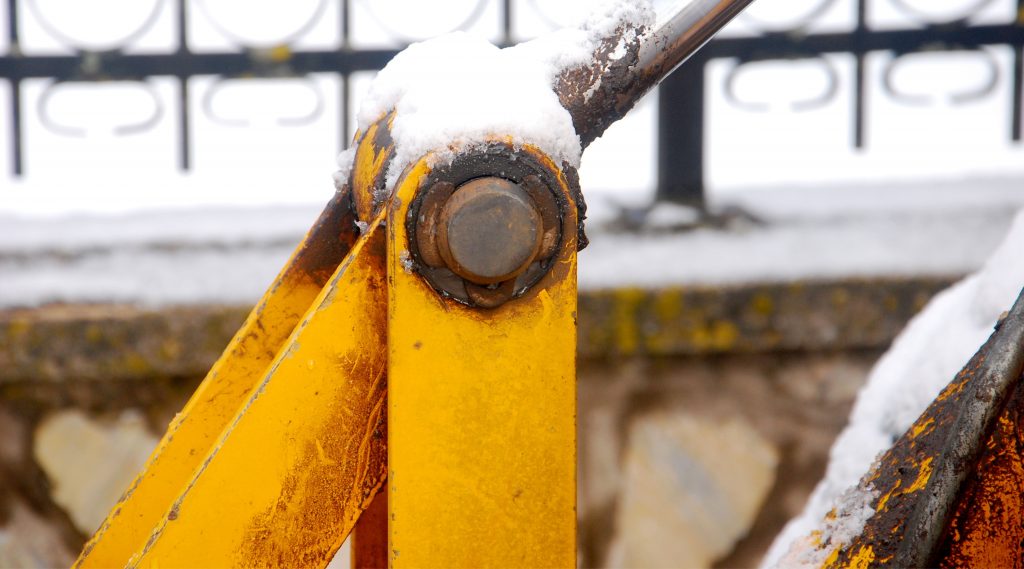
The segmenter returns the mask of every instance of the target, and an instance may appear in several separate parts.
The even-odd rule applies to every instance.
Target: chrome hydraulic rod
[[[687,2],[678,2],[664,13],[659,13],[654,29],[626,29],[620,26],[611,37],[606,37],[595,53],[592,65],[567,71],[559,79],[556,90],[563,105],[570,113],[584,147],[601,135],[608,126],[623,116],[649,91],[698,50],[753,0],[691,0]],[[625,56],[620,55],[625,47]]]

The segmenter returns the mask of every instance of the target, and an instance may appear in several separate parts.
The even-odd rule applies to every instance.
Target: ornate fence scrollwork
[[[145,93],[152,103],[152,109],[148,116],[143,119],[112,125],[110,130],[114,135],[125,136],[147,131],[154,127],[162,118],[165,111],[164,104],[155,88],[148,81],[120,81],[111,82],[110,86],[115,86],[119,83],[124,86],[128,86]],[[51,82],[44,88],[37,101],[37,110],[41,124],[53,133],[74,137],[86,137],[89,133],[86,128],[72,124],[68,124],[53,117],[50,108],[51,99],[63,89],[69,86],[82,83],[73,81]]]
[[[837,0],[814,0],[807,8],[797,13],[795,18],[781,21],[768,20],[757,15],[757,4],[753,5],[738,16],[739,20],[749,24],[761,33],[805,33],[830,10],[836,5]]]
[[[238,48],[251,49],[271,48],[277,46],[291,46],[310,32],[322,20],[330,0],[311,0],[311,6],[306,6],[307,10],[301,10],[302,6],[296,6],[296,2],[278,2],[279,8],[277,15],[294,14],[298,8],[300,17],[298,25],[289,26],[268,38],[259,38],[237,29],[237,22],[225,21],[224,16],[213,7],[217,5],[217,0],[192,0],[206,19],[222,37]],[[244,7],[243,16],[245,11],[254,11],[272,9],[272,5],[268,7],[267,3],[235,3],[235,5]]]
[[[702,205],[704,181],[703,133],[706,63],[717,58],[733,61],[721,88],[727,103],[743,110],[761,112],[780,108],[804,112],[827,104],[848,88],[853,100],[851,147],[865,146],[866,61],[871,53],[890,52],[878,80],[885,96],[906,105],[961,104],[992,96],[1001,88],[1010,88],[1010,140],[1021,142],[1024,57],[1024,0],[1014,0],[1017,10],[1000,23],[990,23],[997,0],[958,0],[954,6],[938,6],[931,0],[784,0],[783,19],[764,16],[774,0],[763,0],[741,18],[752,34],[722,37],[713,41],[660,86],[658,146],[658,198]],[[189,169],[193,134],[189,118],[189,81],[195,76],[217,76],[200,100],[199,110],[219,125],[243,127],[251,123],[246,117],[217,114],[214,102],[223,89],[247,78],[279,78],[300,83],[313,92],[316,101],[308,111],[277,114],[279,126],[302,126],[318,119],[330,103],[309,74],[324,73],[340,75],[339,147],[348,143],[350,105],[348,78],[353,72],[379,70],[406,43],[424,38],[394,22],[394,6],[368,0],[309,0],[296,12],[295,4],[282,0],[278,7],[297,18],[270,18],[283,28],[253,35],[215,0],[124,0],[132,12],[111,40],[87,37],[56,22],[48,0],[6,0],[8,52],[0,54],[0,77],[11,84],[9,132],[12,143],[12,174],[19,177],[24,171],[22,82],[42,78],[49,82],[34,106],[44,128],[66,136],[88,136],[81,127],[55,118],[48,107],[56,91],[78,82],[136,84],[153,98],[153,112],[144,120],[131,120],[109,127],[123,136],[141,132],[170,116],[176,117],[180,168]],[[538,0],[464,0],[437,12],[440,32],[486,25],[483,19],[496,13],[500,44],[509,45],[516,36],[514,12],[521,9],[550,28],[564,23]],[[770,61],[801,61],[824,77],[824,88],[817,92],[793,94],[781,105],[737,94],[737,82],[756,64]],[[922,92],[903,86],[898,77],[918,59],[941,57],[953,53],[976,58],[984,70],[984,80],[942,93]],[[34,55],[21,48],[19,32],[27,16],[67,52],[63,55]],[[176,43],[163,53],[128,53],[152,30],[160,18],[172,16]],[[189,32],[190,18],[202,18],[231,46],[225,51],[193,50]],[[352,30],[361,25],[359,18],[368,19],[396,46],[384,49],[354,46]],[[311,31],[337,25],[337,45],[320,49],[301,48]],[[868,6],[885,8],[907,20],[904,26],[877,28],[870,23]],[[152,88],[150,78],[172,76],[179,85],[176,99]],[[823,25],[848,8],[856,14],[845,30]],[[852,76],[833,62],[836,53],[853,57]],[[995,53],[995,46],[1009,47],[1013,55],[1009,69]],[[261,8],[245,2],[243,14]],[[327,14],[339,14],[336,22],[326,22]]]
[[[944,99],[951,104],[965,104],[983,99],[994,93],[1000,82],[1000,66],[994,55],[988,50],[983,48],[961,51],[926,52],[898,55],[886,63],[882,77],[882,85],[886,94],[894,100],[907,105],[922,106],[932,105]],[[985,66],[986,75],[984,80],[980,85],[974,86],[969,85],[955,91],[947,93],[908,92],[897,87],[895,78],[902,66],[909,65],[916,58],[934,58],[940,53],[944,55],[961,54],[973,56]]]
[[[111,38],[111,29],[104,29],[102,34],[103,40],[90,40],[71,30],[62,29],[60,25],[53,21],[53,16],[44,5],[48,4],[47,0],[25,0],[26,5],[37,23],[47,34],[66,48],[76,51],[90,51],[97,52],[122,50],[133,44],[152,29],[160,15],[165,0],[152,0],[148,3],[144,0],[121,2],[121,7],[134,6],[142,16],[138,21],[112,19],[111,28],[116,31]],[[127,24],[126,28],[117,33],[118,24]],[[81,2],[77,9],[84,9]],[[121,9],[122,14],[131,13]],[[151,5],[145,10],[146,3]],[[58,6],[58,10],[67,6]]]
[[[794,96],[787,108],[793,111],[811,110],[827,104],[845,89],[851,89],[853,101],[851,147],[865,148],[867,60],[870,53],[892,53],[882,70],[879,86],[888,98],[905,105],[965,104],[989,97],[1005,86],[1010,89],[1011,108],[1007,112],[1011,142],[1021,143],[1024,57],[1024,0],[1016,0],[1016,12],[1007,15],[1003,23],[974,23],[976,15],[995,6],[995,0],[962,0],[953,9],[938,10],[933,0],[808,0],[796,8],[787,3],[791,17],[784,22],[759,18],[755,9],[741,14],[740,19],[757,33],[753,36],[723,37],[713,41],[660,86],[658,198],[703,206],[704,166],[701,137],[688,136],[686,129],[703,128],[705,87],[703,66],[715,58],[733,60],[721,87],[724,99],[735,108],[757,112],[779,109],[778,105],[739,96],[735,90],[739,78],[751,65],[763,62],[813,61],[827,79],[824,91]],[[918,57],[945,57],[951,54],[973,54],[985,68],[985,79],[979,84],[965,85],[948,93],[921,93],[898,87],[897,76]],[[814,31],[822,19],[841,4],[852,6],[856,15],[848,31]],[[877,29],[869,23],[868,6],[879,7],[884,3],[907,21],[905,26]],[[852,55],[855,63],[852,77],[844,77],[830,61],[828,55]],[[995,46],[1008,46],[1013,50],[1012,63],[1008,71],[992,53]],[[764,0],[750,8],[766,9],[772,0]],[[1010,73],[1010,81],[1004,81],[1005,73]]]
[[[934,9],[934,1],[910,0],[889,0],[895,8],[909,18],[922,25],[937,25],[946,24],[965,25],[976,14],[994,3],[994,0],[966,0],[960,8],[952,12],[937,13],[928,9]]]
[[[443,20],[438,29],[429,29],[429,35],[437,35],[457,31],[466,31],[479,21],[490,2],[486,0],[466,0],[462,2],[454,2],[446,3],[445,10],[441,10],[439,6],[428,3],[404,2],[428,10],[433,13],[433,18]],[[382,6],[397,3],[392,1],[370,0],[357,0],[378,26],[388,34],[390,39],[400,44],[406,44],[427,39],[427,35],[413,31],[399,28],[389,21],[389,14],[381,11]],[[422,27],[422,21],[418,27]]]

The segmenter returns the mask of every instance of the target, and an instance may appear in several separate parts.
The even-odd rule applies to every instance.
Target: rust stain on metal
[[[308,232],[308,237],[294,254],[293,265],[297,274],[309,279],[312,283],[320,287],[326,284],[338,266],[351,249],[359,235],[356,224],[357,219],[353,207],[351,186],[346,185],[334,195]]]
[[[433,186],[425,190],[418,217],[415,236],[417,243],[417,249],[423,263],[427,266],[434,268],[440,268],[445,266],[445,262],[440,253],[437,241],[441,210],[456,187],[450,182],[438,182]]]
[[[562,105],[571,115],[575,129],[581,140],[582,148],[586,147],[603,133],[610,125],[624,116],[636,104],[636,99],[625,94],[636,80],[634,69],[638,63],[642,36],[646,30],[642,27],[629,29],[623,24],[610,36],[601,41],[587,65],[568,69],[557,78],[555,89]],[[612,56],[622,52],[624,47],[624,54],[617,58]],[[627,39],[631,34],[632,40]]]
[[[463,303],[482,308],[494,308],[527,292],[553,267],[555,254],[570,231],[582,232],[582,225],[566,225],[573,217],[582,216],[585,210],[574,169],[565,165],[561,171],[546,158],[530,148],[516,149],[506,143],[494,142],[482,151],[459,156],[449,165],[437,167],[429,173],[413,201],[406,224],[409,234],[415,236],[410,241],[410,253],[416,269],[442,294]],[[491,279],[476,279],[474,273],[452,264],[450,251],[444,251],[444,228],[446,207],[461,190],[486,177],[497,177],[520,188],[539,219],[540,234],[530,234],[539,241],[539,249],[525,267],[495,282]],[[585,236],[578,232],[577,243],[586,244]],[[568,208],[576,207],[577,216],[567,215]],[[569,203],[565,195],[578,199],[577,204]],[[566,191],[552,191],[564,187]]]
[[[881,493],[872,505],[875,512],[858,537],[830,555],[825,567],[929,566],[954,567],[1023,567],[1024,560],[1024,475],[1021,428],[1024,423],[1024,410],[1019,353],[1024,345],[1015,345],[1016,337],[995,333],[861,482],[861,487],[873,487]],[[993,414],[993,422],[970,421],[978,415],[978,401]],[[1012,387],[1005,396],[997,385],[1009,381]],[[941,470],[944,464],[954,464],[955,471]],[[941,513],[948,503],[949,515]],[[932,549],[923,545],[934,542]]]
[[[882,457],[877,465],[861,482],[862,487],[871,485],[881,493],[872,506],[876,512],[865,526],[861,534],[839,552],[826,567],[852,567],[885,565],[892,561],[902,540],[913,538],[904,534],[905,523],[911,514],[931,473],[930,465],[940,453],[949,431],[956,419],[960,401],[968,385],[983,361],[983,353],[979,352],[944,390],[913,425]]]
[[[351,567],[358,569],[386,569],[388,565],[388,485],[384,484],[370,505],[359,518],[351,536]]]
[[[974,476],[970,477],[961,495],[938,552],[942,568],[979,567],[1024,568],[1024,449],[1022,438],[1024,423],[1024,392],[1018,383],[1010,401],[999,418],[996,429],[986,441],[985,450],[975,470]]]
[[[518,184],[499,177],[488,176],[474,179],[457,188],[441,209],[439,221],[436,225],[438,250],[448,268],[469,282],[482,285],[492,285],[512,279],[528,267],[540,251],[545,230],[542,226],[542,220],[532,197]],[[557,221],[551,230],[557,232]]]

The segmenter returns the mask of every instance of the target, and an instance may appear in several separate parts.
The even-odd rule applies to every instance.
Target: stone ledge
[[[581,359],[641,355],[692,355],[786,351],[824,351],[886,347],[904,325],[934,294],[949,285],[954,278],[928,277],[889,279],[850,279],[835,281],[724,286],[690,286],[655,290],[629,289],[581,292],[579,310],[579,352]],[[239,306],[197,306],[144,309],[120,305],[65,305],[26,310],[0,311],[0,384],[29,381],[136,380],[169,377],[195,377],[204,375],[250,310]]]
[[[703,355],[713,353],[840,350],[886,347],[909,320],[938,292],[955,282],[956,278],[921,277],[917,278],[885,278],[721,286],[681,287],[656,290],[624,289],[581,293],[579,311],[579,352],[582,357],[641,355]]]

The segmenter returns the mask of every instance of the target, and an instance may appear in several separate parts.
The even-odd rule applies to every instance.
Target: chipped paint
[[[934,565],[945,567],[1024,567],[1024,498],[1019,490],[1024,486],[1024,469],[1022,465],[1021,428],[1024,423],[1024,393],[1019,339],[1024,333],[1024,294],[1014,307],[1013,332],[1005,322],[938,396],[912,426],[880,459],[859,485],[887,489],[874,505],[875,513],[858,536],[830,555],[823,566],[852,568]],[[964,423],[982,407],[992,414],[992,422]],[[938,527],[924,526],[920,520],[938,520]],[[954,468],[943,471],[938,470],[944,462]],[[948,516],[940,512],[949,504]],[[935,543],[923,550],[922,543]]]

